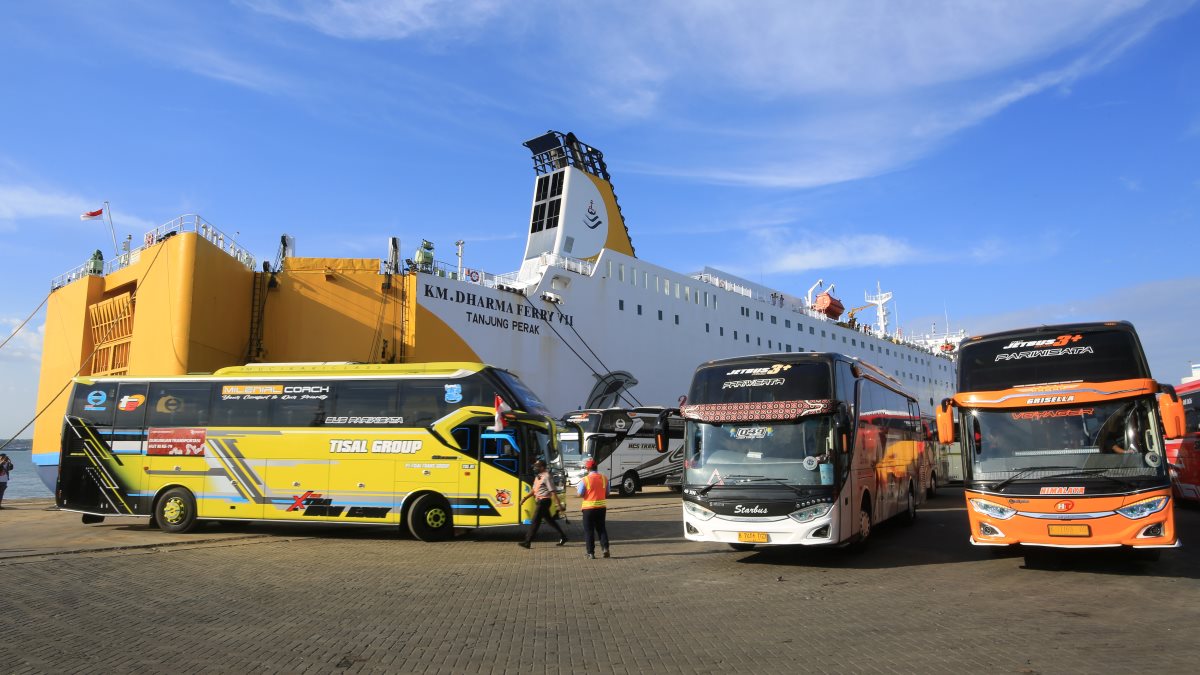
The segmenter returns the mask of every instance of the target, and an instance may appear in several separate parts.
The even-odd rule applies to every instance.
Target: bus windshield
[[[1165,463],[1152,399],[1141,399],[1028,410],[971,410],[967,412],[970,432],[967,439],[974,479],[978,481],[1056,477],[1062,477],[1063,472],[1084,477],[1094,475],[1115,478],[1165,477]]]
[[[831,416],[825,415],[794,422],[764,424],[748,423],[716,425],[689,421],[686,437],[685,483],[696,485],[766,482],[780,482],[792,485],[834,485],[835,437]]]
[[[1025,385],[1082,381],[1095,382],[1145,378],[1151,377],[1135,333],[1127,330],[1112,329],[1072,332],[1068,329],[1061,335],[1032,335],[1025,339],[1006,337],[964,343],[960,350],[959,391],[998,391]]]
[[[495,373],[500,379],[519,399],[517,403],[526,412],[537,415],[551,416],[549,409],[519,378],[504,370],[496,369]]]

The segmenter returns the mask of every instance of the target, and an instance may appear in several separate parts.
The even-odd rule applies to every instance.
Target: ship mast
[[[885,304],[893,299],[893,292],[882,292],[880,283],[877,281],[877,294],[864,293],[866,302],[876,306],[877,312],[877,329],[880,335],[887,335],[889,322],[888,321],[888,312]]]

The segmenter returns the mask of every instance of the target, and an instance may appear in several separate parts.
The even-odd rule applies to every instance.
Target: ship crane
[[[857,321],[855,317],[858,312],[869,307],[874,306],[870,303],[854,308],[847,312],[847,322],[849,326],[853,328],[857,327]]]

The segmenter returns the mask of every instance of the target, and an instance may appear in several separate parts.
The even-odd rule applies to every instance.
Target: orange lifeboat
[[[844,310],[844,306],[842,302],[831,295],[827,290],[817,295],[812,308],[830,318],[835,320],[839,319]]]

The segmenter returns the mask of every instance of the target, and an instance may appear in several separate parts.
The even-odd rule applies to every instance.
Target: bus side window
[[[323,424],[328,411],[329,404],[333,399],[333,385],[321,382],[301,382],[294,385],[296,393],[287,394],[271,402],[270,425],[288,427],[319,426]]]
[[[146,382],[136,383],[126,383],[119,384],[116,401],[116,417],[114,426],[120,428],[143,428],[147,408],[146,397],[148,386]]]
[[[116,398],[116,385],[111,383],[98,383],[93,385],[76,384],[73,398],[70,408],[72,415],[79,417],[97,426],[112,426],[114,411],[118,402]]]
[[[336,390],[336,396],[333,414],[339,418],[364,417],[402,417],[404,425],[410,425],[408,413],[401,411],[397,394],[398,386],[395,382],[350,381],[339,383]],[[349,424],[349,421],[340,421],[336,424]]]
[[[148,403],[146,426],[153,427],[189,426],[194,427],[209,426],[209,400],[211,388],[208,383],[169,383],[156,383],[151,386]]]
[[[224,393],[222,388],[219,384],[212,405],[212,426],[219,427],[246,427],[267,426],[271,423],[269,414],[271,402],[268,398],[253,398],[249,395],[238,393]]]

